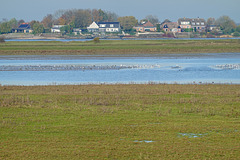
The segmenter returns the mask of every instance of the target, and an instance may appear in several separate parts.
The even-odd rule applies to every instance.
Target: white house
[[[90,32],[99,32],[99,27],[97,23],[95,22],[92,23],[92,25],[91,23],[89,27],[87,27],[89,33]]]
[[[61,33],[60,28],[65,26],[67,25],[53,25],[52,29],[51,27],[51,32],[54,33],[60,33],[60,31]]]
[[[99,23],[94,22],[88,27],[87,28],[89,32],[120,32],[120,23],[118,22],[97,22]]]

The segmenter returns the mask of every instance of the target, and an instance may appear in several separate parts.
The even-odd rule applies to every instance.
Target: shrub
[[[0,43],[4,43],[5,42],[5,38],[4,37],[0,37]]]
[[[234,32],[233,35],[235,37],[239,37],[240,35],[240,33],[238,32]]]
[[[93,39],[94,43],[99,43],[100,42],[100,38],[98,37],[96,37]]]

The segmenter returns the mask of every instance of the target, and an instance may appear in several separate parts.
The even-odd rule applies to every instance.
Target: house
[[[132,28],[134,29],[138,32],[144,32],[145,30],[143,26],[137,26]]]
[[[161,25],[162,29],[166,32],[172,32],[176,33],[177,32],[181,32],[181,28],[178,24],[177,22],[166,22],[162,24]]]
[[[94,23],[90,24],[89,28],[88,26],[87,28],[88,32],[99,32],[99,27],[97,23],[96,22],[92,22]]]
[[[206,21],[202,18],[180,18],[179,20],[178,18],[178,23],[179,25],[182,29],[183,30],[192,28],[194,32],[204,32],[206,29]]]
[[[98,22],[99,27],[99,31],[102,32],[120,32],[120,23],[118,22]]]
[[[28,23],[23,23],[19,25],[18,28],[16,28],[12,29],[12,33],[32,33],[33,31],[31,28],[30,24]]]
[[[73,34],[77,35],[82,33],[80,32],[83,31],[79,28],[73,28]]]
[[[138,32],[143,32],[147,31],[148,32],[156,32],[157,28],[150,22],[148,20],[148,22],[141,24],[135,27],[132,28],[134,29]]]
[[[191,19],[189,18],[184,18],[186,17],[178,19],[178,24],[180,27],[180,28],[184,29],[188,29],[192,28],[191,23]]]
[[[193,29],[193,31],[198,32],[204,32],[206,29],[206,21],[204,19],[200,18],[194,18],[192,19],[191,20],[191,26]]]
[[[207,28],[208,31],[220,31],[221,30],[219,26],[215,25],[208,25]]]
[[[107,32],[111,33],[116,32],[120,32],[120,23],[118,22],[97,22],[99,23],[94,22],[88,27],[87,28],[89,32]]]
[[[60,33],[61,32],[60,28],[65,26],[67,25],[53,25],[52,29],[51,27],[51,32],[54,33]]]

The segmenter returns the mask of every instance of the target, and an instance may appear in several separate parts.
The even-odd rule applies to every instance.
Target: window
[[[101,25],[99,26],[103,28],[107,26],[105,24],[101,24]]]
[[[193,22],[192,25],[195,25],[195,22]]]
[[[204,25],[204,22],[202,22],[201,25]]]
[[[110,24],[110,27],[113,28],[114,26],[114,24]]]

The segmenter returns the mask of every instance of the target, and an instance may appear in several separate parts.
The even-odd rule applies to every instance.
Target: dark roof
[[[100,28],[120,28],[120,22],[98,22],[97,24],[99,27]],[[106,27],[102,27],[99,25],[104,24],[106,25]],[[110,25],[115,25],[112,27],[110,27]]]
[[[163,28],[168,28],[168,25],[166,23]]]
[[[30,24],[27,23],[23,23],[19,25],[18,29],[30,29],[31,28]]]

